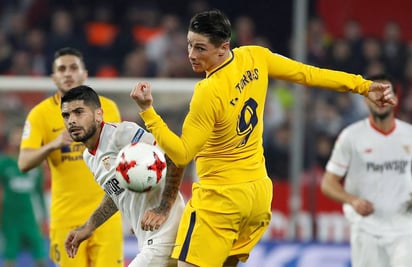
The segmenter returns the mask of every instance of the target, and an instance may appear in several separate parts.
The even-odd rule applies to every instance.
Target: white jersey
[[[374,213],[366,217],[361,216],[348,204],[343,204],[343,210],[346,217],[351,223],[357,223],[363,230],[372,234],[401,234],[412,233],[412,215],[410,207],[412,188],[411,162],[412,158],[412,125],[395,119],[395,128],[389,133],[385,134],[374,128],[369,119],[365,119],[351,125],[342,131],[336,142],[330,159],[327,165],[326,170],[339,176],[345,177],[344,184],[345,191],[372,202],[374,206]]]
[[[85,150],[83,155],[86,163],[94,175],[96,181],[112,199],[117,206],[123,217],[130,223],[138,241],[139,250],[141,251],[144,246],[164,246],[167,244],[174,244],[178,226],[185,205],[182,195],[179,193],[178,197],[171,210],[167,220],[157,231],[143,231],[141,228],[141,220],[144,213],[148,210],[159,206],[164,185],[164,179],[160,186],[148,192],[142,193],[136,193],[121,187],[115,176],[115,169],[114,164],[118,153],[123,147],[132,142],[143,142],[151,144],[155,144],[153,136],[135,123],[131,122],[123,122],[121,123],[104,123],[97,146],[93,151]]]

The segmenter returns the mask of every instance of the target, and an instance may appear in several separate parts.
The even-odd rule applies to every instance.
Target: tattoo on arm
[[[88,223],[95,229],[97,228],[106,221],[119,210],[118,209],[117,207],[111,198],[111,197],[106,194],[105,195],[102,201],[99,206],[93,213],[90,218]]]
[[[170,159],[166,154],[167,169],[165,185],[162,195],[161,202],[158,211],[163,213],[167,213],[169,212],[177,197],[185,168],[178,168]]]

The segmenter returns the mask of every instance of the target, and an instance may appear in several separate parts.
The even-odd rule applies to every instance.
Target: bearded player
[[[57,88],[57,92],[36,105],[29,113],[26,120],[19,153],[18,164],[20,170],[26,172],[38,166],[46,159],[51,173],[50,241],[50,257],[54,263],[60,267],[123,267],[123,241],[122,222],[120,214],[116,214],[87,241],[79,248],[78,255],[75,259],[69,258],[64,251],[64,242],[68,232],[81,225],[98,205],[104,195],[103,191],[94,181],[92,174],[83,161],[82,154],[85,148],[82,143],[73,141],[65,128],[64,122],[60,114],[60,98],[73,87],[83,84],[89,78],[82,53],[76,49],[67,46],[55,52],[51,77]],[[116,122],[120,121],[120,112],[114,101],[105,97],[101,96],[101,104],[106,111],[105,120]]]
[[[343,204],[343,211],[350,224],[351,238],[351,254],[353,267],[385,267],[390,266],[397,267],[410,266],[412,261],[412,255],[409,250],[412,246],[412,215],[411,211],[412,203],[412,176],[411,172],[412,152],[412,125],[395,118],[395,107],[380,107],[369,100],[365,100],[370,112],[369,117],[348,126],[341,132],[336,142],[322,181],[322,191],[331,198]],[[370,77],[371,80],[378,81],[389,85],[394,89],[394,84],[388,76],[381,74]]]
[[[184,207],[184,201],[178,189],[183,175],[183,168],[177,168],[168,159],[167,173],[166,178],[161,180],[161,185],[145,193],[136,193],[122,187],[116,177],[115,172],[115,162],[119,151],[128,144],[136,142],[143,142],[155,145],[154,137],[135,123],[130,122],[114,123],[104,123],[103,118],[103,113],[98,95],[92,88],[85,86],[80,86],[74,88],[64,95],[61,101],[61,113],[67,129],[74,140],[83,143],[87,148],[83,154],[85,162],[93,173],[96,181],[105,191],[105,196],[100,205],[83,225],[69,233],[65,245],[69,257],[75,257],[80,244],[85,240],[108,219],[118,211],[130,223],[138,241],[139,252],[128,267],[169,267],[177,265],[177,261],[170,257],[174,244],[178,226]]]

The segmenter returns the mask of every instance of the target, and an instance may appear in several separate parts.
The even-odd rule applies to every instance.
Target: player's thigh
[[[352,267],[389,267],[389,259],[387,253],[381,243],[378,237],[372,235],[363,231],[356,226],[352,225],[351,234],[351,251]]]
[[[36,224],[36,222],[32,222],[33,224],[27,226],[25,229],[24,235],[27,243],[29,244],[32,255],[35,259],[42,259],[46,257],[46,251],[45,240],[43,236],[39,227],[34,227],[32,226]]]
[[[152,266],[161,267],[177,267],[177,260],[170,257],[171,253],[174,246],[174,242],[169,244],[160,244],[155,246],[153,245],[148,245],[144,246],[137,256],[133,260],[127,267],[143,267],[148,266],[148,267]]]
[[[87,249],[88,245],[88,240],[83,241],[79,247],[76,256],[73,258],[69,258],[67,252],[65,251],[64,244],[67,237],[68,233],[74,229],[79,226],[74,226],[72,227],[67,227],[51,229],[50,232],[50,243],[49,254],[50,258],[57,266],[66,267],[88,267],[88,262],[89,262]]]
[[[389,266],[400,267],[407,267],[411,266],[412,262],[412,255],[411,251],[412,245],[412,235],[410,234],[407,234],[403,235],[393,239],[388,246],[388,253],[391,260],[390,259],[391,265]]]
[[[93,264],[93,267],[124,266],[123,247],[123,235],[121,225],[121,218],[116,213],[115,217],[111,218],[95,230],[88,243],[88,253],[90,260]]]
[[[232,253],[233,245],[241,234],[241,230],[249,221],[251,214],[259,216],[261,218],[254,218],[253,223],[258,220],[261,227],[263,220],[265,225],[269,224],[270,214],[267,202],[264,206],[265,213],[258,212],[255,214],[251,210],[255,208],[254,197],[257,194],[270,192],[272,195],[270,182],[265,181],[265,192],[251,192],[247,189],[251,184],[228,185],[218,186],[193,184],[192,198],[188,203],[185,209],[179,228],[175,249],[173,253],[173,257],[192,264],[202,266],[221,266]],[[271,199],[270,195],[267,199]],[[250,249],[245,252],[247,254]]]
[[[248,212],[248,214],[242,214],[242,222],[239,230],[239,234],[235,242],[229,255],[232,256],[237,256],[238,260],[246,261],[251,251],[259,241],[267,229],[271,219],[271,208],[273,189],[272,181],[268,178],[264,178],[247,184],[242,184],[241,190],[238,194],[245,194],[250,197],[245,198],[243,202],[240,202],[238,208],[242,211]],[[250,207],[247,209],[243,209],[243,207]],[[237,193],[233,195],[237,197]]]
[[[20,242],[19,244],[20,236],[19,234],[20,230],[20,226],[12,227],[8,227],[10,226],[3,225],[2,231],[5,245],[4,248],[4,253],[3,255],[5,259],[10,260],[15,260],[17,257],[19,252]]]
[[[207,267],[212,266],[221,266],[229,254],[234,239],[236,234],[236,230],[231,230],[222,225],[222,228],[218,228],[215,223],[216,220],[208,220],[209,216],[205,217],[205,213],[200,211],[195,211],[191,205],[191,201],[189,201],[181,220],[176,240],[176,245],[172,253],[172,257],[181,261],[189,263],[198,266],[203,266]],[[216,217],[224,217],[221,215],[215,214]]]

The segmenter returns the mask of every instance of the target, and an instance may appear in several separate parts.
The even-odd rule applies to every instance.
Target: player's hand
[[[373,204],[369,201],[365,199],[360,198],[356,198],[350,203],[357,213],[363,216],[366,216],[371,214],[374,212],[374,208]]]
[[[92,232],[88,230],[87,229],[86,227],[82,226],[70,232],[67,237],[64,244],[66,252],[70,258],[74,258],[77,253],[79,247],[81,243],[82,242],[87,239],[92,235]]]
[[[70,146],[73,141],[73,140],[68,131],[66,130],[65,130],[60,133],[60,134],[54,141],[56,145],[55,144],[56,149],[59,149],[65,146]]]
[[[146,231],[154,231],[159,229],[161,225],[165,222],[169,214],[169,212],[164,210],[159,207],[154,209],[146,211],[141,221],[141,228]]]
[[[379,83],[377,82],[373,82],[370,86],[367,97],[370,100],[378,106],[381,107],[393,105],[393,106],[397,105],[397,99],[390,84]]]
[[[45,219],[43,219],[40,224],[41,231],[43,235],[43,236],[47,237],[49,234],[49,222],[47,218]]]
[[[412,193],[408,194],[410,195],[409,201],[407,203],[407,210],[410,212],[412,212]]]
[[[135,101],[142,111],[149,109],[152,105],[153,101],[153,98],[151,94],[151,88],[149,83],[147,82],[140,82],[136,84],[136,85],[133,89],[130,94],[130,97]]]

